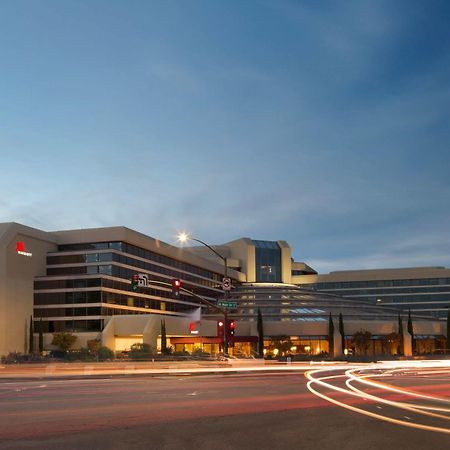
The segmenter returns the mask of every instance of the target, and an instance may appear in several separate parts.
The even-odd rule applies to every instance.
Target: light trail
[[[438,374],[448,373],[450,378],[450,361],[436,361],[418,362],[414,361],[396,362],[383,362],[368,366],[364,368],[352,366],[342,367],[343,366],[325,368],[308,371],[305,375],[308,379],[307,388],[315,395],[333,404],[366,416],[398,425],[435,432],[450,434],[450,428],[419,423],[415,423],[369,411],[365,409],[356,407],[318,391],[315,387],[319,386],[333,392],[344,394],[352,398],[358,398],[384,404],[394,408],[412,412],[418,415],[442,421],[450,421],[450,416],[444,414],[450,412],[449,408],[433,406],[409,402],[393,401],[357,388],[354,384],[360,384],[374,388],[378,391],[389,393],[394,393],[413,398],[421,399],[425,401],[450,403],[450,399],[415,392],[378,381],[371,380],[370,378],[379,378],[388,377],[392,380],[394,372],[408,373],[413,369],[419,374],[424,368],[429,375],[431,368],[437,368]],[[335,385],[331,381],[343,380],[346,388]],[[336,375],[329,375],[330,372],[345,371]],[[375,370],[379,373],[361,373]],[[411,421],[411,417],[402,416]]]

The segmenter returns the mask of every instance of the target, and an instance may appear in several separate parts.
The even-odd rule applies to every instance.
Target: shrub
[[[96,354],[101,346],[101,341],[98,339],[87,340],[87,347],[91,353]]]
[[[99,347],[97,352],[98,358],[101,361],[109,360],[114,359],[114,353],[112,350],[105,346],[101,346],[103,347]]]
[[[190,353],[188,351],[182,350],[184,351],[175,351],[173,352],[173,356],[190,356]]]
[[[74,335],[70,333],[65,332],[61,332],[59,333],[54,333],[53,336],[52,345],[54,345],[58,347],[62,352],[67,352],[77,339],[77,336]]]
[[[154,356],[154,352],[152,348],[149,344],[141,343],[136,343],[132,345],[130,350],[128,354],[129,358],[134,359],[145,359]]]
[[[79,349],[65,353],[65,359],[68,361],[86,361],[93,360],[94,356],[90,353],[88,348],[83,347]]]
[[[203,357],[209,357],[210,355],[210,353],[204,351],[200,348],[197,348],[192,352],[192,356]]]

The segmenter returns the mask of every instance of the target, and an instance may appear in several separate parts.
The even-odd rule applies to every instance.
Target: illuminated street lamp
[[[191,236],[185,232],[180,232],[177,238],[180,243],[183,244],[189,241],[194,241],[199,243],[206,247],[210,250],[223,261],[224,265],[224,279],[228,279],[228,273],[227,258],[222,255],[218,252],[212,247],[203,241],[198,239]],[[227,320],[228,312],[227,308],[220,308],[216,306],[224,315],[224,330],[225,328],[224,337],[224,355],[228,355],[228,338],[226,330],[227,330],[228,318]],[[224,290],[225,302],[228,298],[228,290]]]

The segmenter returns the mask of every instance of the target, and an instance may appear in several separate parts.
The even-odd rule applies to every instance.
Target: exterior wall
[[[283,241],[277,241],[278,244],[281,250],[281,271],[282,269],[281,277],[281,281],[284,283],[289,284],[293,281],[291,280],[292,274],[292,268],[291,249],[287,242]]]
[[[308,287],[308,285],[317,283],[319,275],[292,275],[291,280],[292,280],[292,284]]]
[[[347,298],[364,299],[380,305],[392,306],[406,313],[410,309],[414,314],[431,315],[444,319],[447,315],[447,310],[450,305],[450,269],[443,267],[416,267],[414,268],[386,269],[338,271],[327,274],[298,276],[293,277],[293,282],[298,285],[309,286],[320,291],[336,294]]]
[[[4,355],[11,351],[26,352],[28,348],[28,339],[30,318],[33,314],[33,306],[34,276],[45,275],[46,259],[47,252],[56,250],[56,244],[47,233],[17,224],[11,223],[0,237],[0,355]],[[15,249],[18,241],[23,242],[26,251],[32,253],[31,257],[18,254]]]
[[[251,239],[247,238],[243,238],[224,244],[224,247],[228,248],[230,253],[230,257],[234,258],[239,260],[241,264],[241,271],[246,275],[246,279],[241,281],[252,282],[256,281],[255,249],[255,247]]]

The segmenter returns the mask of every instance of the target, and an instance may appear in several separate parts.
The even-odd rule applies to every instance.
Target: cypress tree
[[[398,354],[403,355],[404,336],[403,331],[403,325],[401,315],[400,317],[400,313],[398,316],[398,329],[399,341]]]
[[[407,329],[409,334],[411,335],[412,349],[414,353],[415,346],[414,333],[412,320],[411,316],[411,312],[409,309],[408,320]]]
[[[259,307],[258,309],[257,321],[258,341],[258,356],[261,358],[265,357],[264,356],[264,341],[263,320],[262,315]]]
[[[163,320],[161,320],[161,352],[162,354],[166,354],[167,352],[167,339],[166,332],[165,321]]]
[[[34,352],[34,342],[33,323],[33,318],[34,317],[30,316],[29,335],[29,352],[30,354]]]
[[[42,354],[43,352],[43,332],[42,319],[40,319],[39,324],[39,340],[38,338],[39,353]]]
[[[450,349],[450,307],[448,308],[447,321],[447,347],[447,351],[449,351]]]
[[[345,335],[343,318],[342,313],[339,313],[339,331],[341,335],[341,342],[342,352],[344,352],[345,348]]]
[[[329,315],[328,333],[329,353],[329,355],[333,357],[334,355],[334,325],[331,313],[331,311]]]

